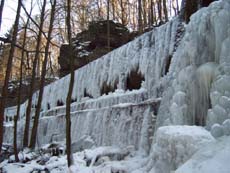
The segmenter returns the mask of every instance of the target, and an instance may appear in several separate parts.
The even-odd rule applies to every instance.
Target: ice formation
[[[156,133],[155,138],[155,142],[152,148],[149,160],[145,167],[140,169],[139,172],[145,173],[146,172],[163,173],[167,173],[177,168],[190,158],[195,152],[203,146],[207,145],[207,144],[215,141],[211,134],[202,127],[192,126],[165,126],[159,128]]]
[[[175,19],[167,24],[150,32],[121,47],[97,60],[92,62],[76,71],[75,72],[75,81],[72,99],[72,115],[74,121],[75,117],[82,120],[76,122],[73,128],[77,128],[76,135],[74,130],[73,135],[74,140],[82,135],[91,135],[100,133],[108,136],[96,136],[97,145],[109,145],[119,143],[136,145],[141,146],[148,146],[145,150],[149,150],[150,140],[147,139],[149,135],[152,136],[147,130],[142,129],[142,124],[149,124],[142,122],[144,117],[148,115],[157,114],[158,107],[160,100],[161,93],[163,90],[162,86],[157,85],[158,81],[165,75],[166,65],[170,56],[174,53],[175,43],[175,36],[179,26],[181,25],[179,20]],[[54,134],[59,134],[60,139],[64,139],[63,129],[64,129],[65,102],[68,88],[69,75],[45,87],[43,97],[41,117],[39,129],[42,129],[42,138],[38,137],[38,146],[51,141]],[[115,124],[117,134],[111,135],[104,129],[106,128],[110,129]],[[8,132],[6,129],[5,142],[9,142],[13,139],[7,134],[11,133],[8,125]],[[24,113],[26,109],[22,109],[21,116],[22,122],[18,130],[21,131],[23,127]],[[34,110],[38,93],[33,94],[33,110]],[[145,143],[144,139],[148,140],[148,144],[138,144],[138,138]],[[90,124],[95,121],[99,121],[94,130]],[[145,138],[140,137],[140,133],[148,133]],[[84,126],[86,127],[85,133],[79,133]],[[44,131],[48,123],[50,131]],[[52,128],[52,124],[56,126],[61,128]],[[104,121],[105,125],[103,129],[101,127]],[[138,129],[135,134],[133,129]],[[22,106],[26,108],[26,102]],[[110,125],[106,122],[114,123]],[[119,137],[119,135],[124,135],[124,137]],[[84,121],[86,124],[82,127]],[[129,142],[124,142],[125,139]],[[45,123],[43,125],[43,118]],[[152,133],[154,128],[152,127]]]
[[[172,58],[172,64],[168,75],[172,78],[169,82],[169,86],[163,94],[162,100],[157,118],[157,127],[169,124],[196,124],[200,125],[198,120],[206,110],[200,110],[203,112],[197,112],[197,108],[199,108],[196,97],[199,98],[199,91],[205,91],[203,94],[209,90],[212,92],[209,95],[211,104],[203,107],[209,107],[206,123],[209,128],[216,122],[221,123],[228,118],[230,105],[228,103],[220,105],[220,101],[223,96],[229,98],[229,76],[229,57],[230,59],[229,50],[230,46],[229,42],[230,32],[229,34],[230,17],[229,8],[230,10],[229,1],[217,1],[219,2],[214,2],[207,8],[203,8],[196,13],[192,15],[190,23],[186,26],[186,32],[180,45]],[[213,82],[205,82],[204,79],[208,80],[207,75],[203,80],[203,86],[208,84],[207,89],[203,88],[199,89],[199,85],[197,85],[197,75],[196,71],[203,66],[204,67],[206,63],[209,63],[209,67],[201,70],[208,74],[214,73],[212,69],[217,65],[218,70],[216,70],[214,78],[210,76],[209,81]],[[183,93],[182,98],[184,101],[178,105],[174,99],[178,99],[178,92]]]
[[[137,173],[168,173],[175,170],[185,162],[187,163],[179,168],[176,172],[195,172],[199,166],[198,160],[202,158],[201,164],[213,163],[217,159],[223,160],[223,164],[230,159],[225,155],[221,155],[222,151],[229,151],[229,147],[222,147],[229,141],[230,127],[230,52],[230,0],[222,0],[213,2],[209,7],[201,9],[191,17],[189,24],[185,25],[177,18],[147,33],[131,42],[92,62],[76,71],[72,107],[72,142],[77,143],[87,136],[96,147],[103,146],[111,146],[123,148],[131,146],[139,153],[138,157],[131,158],[115,164],[110,162],[103,169],[103,163],[100,167],[84,168],[89,172],[97,172],[114,169]],[[69,79],[69,75],[45,87],[37,140],[37,148],[54,141],[59,142],[65,140],[65,102]],[[198,150],[208,143],[212,143],[212,154],[219,149],[223,150],[211,160],[206,162],[208,158],[203,156],[207,151]],[[5,132],[4,139],[6,143],[12,143],[12,124],[8,121],[5,125]],[[24,103],[21,112],[21,118],[18,131],[18,141],[21,141],[26,103]],[[14,107],[6,110],[7,118],[14,115]],[[37,92],[33,96],[33,108],[36,106]],[[184,34],[178,35],[182,30],[186,30]],[[133,163],[137,163],[137,159],[140,163],[130,167]],[[206,128],[196,127],[193,125],[204,126]],[[210,135],[210,131],[215,138]]]
[[[175,171],[175,173],[185,173],[183,172],[190,173],[228,173],[230,169],[229,161],[230,157],[230,146],[228,145],[230,141],[230,137],[228,136],[223,137],[219,140],[201,148],[196,154],[194,154],[190,160],[189,160]]]

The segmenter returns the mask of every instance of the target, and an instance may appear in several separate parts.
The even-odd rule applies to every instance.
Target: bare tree
[[[8,58],[7,67],[5,75],[5,79],[2,91],[2,97],[0,101],[0,153],[1,151],[3,139],[3,135],[4,131],[3,130],[4,114],[5,106],[8,93],[8,85],[10,77],[12,66],[13,58],[15,49],[15,45],[17,41],[18,28],[20,16],[21,11],[21,7],[22,1],[20,0],[18,0],[18,4],[16,16],[13,29],[12,41],[10,49],[9,57]]]
[[[56,4],[56,0],[50,0],[51,5],[51,9],[50,24],[48,34],[48,39],[46,43],[45,51],[45,55],[42,67],[42,71],[41,78],[39,94],[36,111],[35,115],[34,122],[31,135],[30,146],[32,148],[34,148],[36,143],[37,130],[39,121],[39,117],[41,108],[41,105],[43,97],[44,86],[45,84],[46,68],[49,55],[50,42],[52,38],[51,38],[53,27],[55,12]]]
[[[68,37],[69,44],[70,50],[70,80],[68,94],[66,100],[66,141],[67,159],[68,167],[70,167],[73,163],[73,161],[71,149],[71,104],[72,94],[74,83],[74,71],[73,60],[74,62],[73,55],[73,45],[72,40],[71,17],[71,0],[67,0],[67,16],[66,21]]]
[[[28,147],[29,136],[30,122],[31,109],[32,103],[32,98],[34,89],[36,73],[36,69],[37,63],[40,53],[41,40],[42,36],[42,32],[44,21],[45,10],[46,4],[46,0],[43,1],[43,2],[41,14],[40,19],[39,33],[38,33],[36,49],[35,56],[33,64],[32,75],[32,79],[31,79],[29,95],[28,103],[26,113],[26,120],[24,132],[23,145],[24,147]]]
[[[17,100],[17,111],[14,121],[14,143],[13,141],[14,147],[14,151],[15,159],[18,163],[19,159],[18,157],[17,140],[17,126],[18,120],[20,116],[20,112],[21,96],[22,85],[23,69],[25,55],[26,53],[24,49],[25,49],[27,37],[27,28],[29,23],[29,19],[28,17],[24,27],[23,40],[22,46],[23,50],[21,51],[21,55],[20,72],[19,85]],[[32,12],[32,8],[31,6],[30,15]]]

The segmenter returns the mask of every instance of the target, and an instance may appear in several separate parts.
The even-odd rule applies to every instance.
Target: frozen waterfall
[[[219,140],[221,136],[229,137],[230,131],[230,81],[230,0],[222,0],[213,2],[209,7],[203,8],[191,16],[190,22],[186,25],[176,18],[169,22],[144,34],[133,41],[121,47],[75,71],[75,84],[72,98],[73,102],[71,106],[72,124],[72,137],[74,144],[85,138],[92,140],[95,147],[104,146],[117,146],[123,148],[131,146],[145,157],[139,168],[129,168],[129,164],[125,160],[123,165],[127,164],[126,171],[136,173],[168,173],[182,167],[176,172],[180,172],[193,163],[189,162],[184,166],[181,166],[195,153],[202,147]],[[50,142],[60,142],[65,140],[65,102],[69,80],[69,75],[45,87],[42,105],[42,110],[39,123],[37,144],[38,148]],[[4,142],[12,144],[12,122],[5,122]],[[22,106],[18,131],[18,141],[21,142],[26,104],[26,101]],[[15,115],[15,108],[7,108],[6,117],[11,117]],[[33,108],[35,108],[38,92],[33,94]],[[222,142],[217,142],[220,149]],[[213,137],[208,130],[212,131]],[[205,126],[198,127],[193,125]]]

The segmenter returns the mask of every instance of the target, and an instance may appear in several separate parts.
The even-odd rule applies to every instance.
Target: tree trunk
[[[150,0],[150,18],[149,25],[152,26],[153,24],[154,13],[153,10],[154,6],[153,5],[153,0]]]
[[[101,19],[102,15],[101,17],[101,11],[100,0],[97,0],[97,4],[98,12],[98,19]],[[68,26],[67,25],[67,27],[68,27]],[[67,32],[68,32],[68,31],[67,30]]]
[[[138,0],[138,29],[139,33],[142,33],[143,31],[142,17],[142,5],[141,0]]]
[[[165,19],[165,21],[168,21],[168,16],[167,6],[166,2],[167,4],[166,0],[163,0],[163,8]]]
[[[162,7],[161,0],[160,0],[157,2],[158,14],[160,22],[161,25],[162,21]]]
[[[190,20],[190,16],[198,10],[198,0],[194,0],[192,1],[188,0],[184,0],[184,2],[182,1],[184,5],[184,11],[182,13],[183,18],[187,24]]]
[[[25,55],[25,51],[23,50],[22,49],[21,56],[20,73],[20,78],[18,94],[17,103],[17,111],[14,121],[14,153],[16,162],[20,161],[19,160],[18,156],[17,143],[17,123],[20,116],[20,112],[21,96],[22,83],[23,69],[24,59]],[[27,29],[29,22],[29,17],[26,22],[24,30],[23,41],[22,45],[23,49],[25,49],[27,34]],[[32,11],[32,7],[31,10],[30,15]]]
[[[114,0],[112,0],[111,4],[112,6],[112,10],[113,20],[115,20],[115,4]]]
[[[35,83],[36,71],[37,62],[40,54],[39,54],[41,43],[42,31],[44,22],[45,8],[46,4],[46,0],[44,0],[43,3],[40,19],[40,27],[38,35],[36,49],[34,61],[33,63],[32,76],[30,87],[28,103],[26,113],[26,120],[24,132],[23,145],[24,147],[28,147],[29,138],[30,122],[31,111],[32,101],[33,92]]]
[[[5,0],[1,0],[0,9],[0,30],[1,32],[1,28],[2,18],[3,8],[4,6]]]
[[[157,13],[155,7],[155,2],[153,1],[152,0],[153,4],[153,24],[157,24],[157,20],[156,15]]]
[[[143,27],[144,29],[147,25],[147,16],[146,9],[147,11],[146,4],[146,0],[143,0]]]
[[[2,91],[2,96],[0,106],[0,152],[1,152],[3,140],[3,136],[4,130],[3,131],[4,113],[6,101],[8,94],[8,85],[10,77],[12,66],[13,58],[15,49],[15,45],[17,40],[18,27],[19,23],[21,8],[21,0],[18,0],[18,3],[17,12],[14,24],[12,40],[9,55],[6,72],[5,77],[5,79]]]
[[[178,0],[176,0],[176,9],[177,13],[175,14],[176,16],[179,12],[179,5]]]
[[[48,38],[46,44],[45,51],[45,55],[42,67],[42,71],[41,78],[39,94],[36,111],[35,115],[34,122],[32,130],[30,144],[30,148],[35,148],[36,143],[37,131],[39,121],[39,117],[41,108],[41,105],[43,97],[44,86],[45,84],[46,68],[49,55],[49,49],[51,40],[51,36],[53,28],[54,19],[56,4],[56,0],[53,0],[53,4],[51,4],[51,11],[50,24],[48,34]]]
[[[210,6],[208,5],[214,1],[215,0],[201,0],[201,4],[200,5],[201,7],[205,7]]]
[[[108,51],[110,51],[110,26],[109,15],[110,7],[109,9],[110,1],[111,0],[107,0],[107,41]]]
[[[39,78],[40,76],[40,71],[41,61],[41,57],[39,56],[37,62],[37,66],[36,71],[37,71],[36,73],[36,77]]]
[[[121,14],[121,22],[124,26],[125,25],[125,21],[124,12],[125,14],[124,7],[123,0],[120,0]]]
[[[68,94],[66,100],[66,143],[67,159],[68,167],[70,167],[73,163],[73,159],[71,149],[71,104],[72,94],[74,83],[74,71],[73,60],[74,62],[73,55],[73,50],[72,37],[72,33],[70,20],[71,12],[71,0],[67,0],[67,16],[66,20],[67,26],[68,38],[70,49],[70,80]]]

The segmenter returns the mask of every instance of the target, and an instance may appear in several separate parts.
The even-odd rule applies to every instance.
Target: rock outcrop
[[[110,38],[109,36],[110,43],[110,47],[108,48],[107,25],[107,21],[105,20],[103,21],[91,22],[88,29],[82,32],[77,34],[77,35],[74,39],[73,37],[74,47],[73,53],[74,55],[74,68],[77,69],[98,58],[104,55],[114,49],[117,48],[130,41],[137,35],[135,32],[131,33],[129,31],[125,26],[119,23],[116,23],[112,21],[109,21],[110,31]],[[68,45],[69,44],[65,44],[61,46],[59,59],[59,63],[61,68],[60,71],[60,76],[64,76],[70,72],[69,69],[70,69],[69,64],[69,54],[71,50],[70,49]]]

